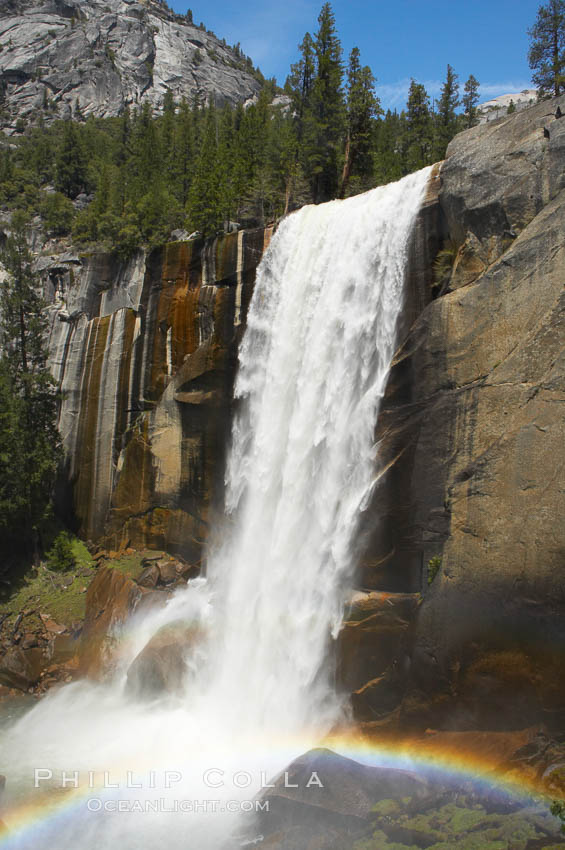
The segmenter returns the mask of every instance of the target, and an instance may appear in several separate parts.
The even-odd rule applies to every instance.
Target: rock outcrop
[[[213,240],[172,243],[147,255],[141,251],[126,263],[110,255],[43,257],[39,261],[51,312],[50,362],[64,394],[59,425],[68,462],[60,487],[60,502],[66,500],[69,519],[76,518],[81,535],[94,541],[105,537],[110,549],[145,546],[176,552],[192,563],[199,560],[214,498],[221,504],[222,460],[229,431],[231,392],[237,346],[258,263],[272,233],[270,228],[224,235]]]
[[[126,106],[135,107],[147,101],[159,112],[168,89],[177,101],[184,97],[191,102],[196,95],[204,101],[211,96],[220,104],[243,102],[258,92],[260,86],[245,58],[203,28],[192,25],[185,16],[177,15],[156,0],[36,0],[10,0],[2,4],[0,16],[0,93],[2,97],[2,126],[14,129],[18,120],[43,114],[44,120],[70,117],[79,111],[83,116],[108,117],[119,115]]]
[[[406,662],[401,720],[443,728],[519,728],[540,720],[559,726],[565,718],[565,692],[558,673],[565,634],[563,583],[565,564],[565,474],[563,451],[565,436],[565,119],[555,119],[557,105],[565,112],[565,96],[456,136],[441,171],[440,203],[444,230],[458,249],[445,294],[427,306],[401,342],[394,363],[378,430],[382,483],[370,512],[375,521],[361,580],[366,587],[424,594],[413,623],[413,643]]]

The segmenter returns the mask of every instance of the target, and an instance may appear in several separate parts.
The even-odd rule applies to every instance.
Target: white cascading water
[[[410,236],[430,172],[426,169],[390,185],[347,200],[303,208],[282,221],[259,268],[241,351],[235,391],[239,401],[227,471],[227,518],[222,544],[208,555],[208,577],[191,582],[165,608],[132,623],[122,641],[120,669],[110,683],[77,682],[51,694],[0,738],[0,770],[8,776],[8,804],[13,806],[15,830],[2,846],[17,848],[44,846],[70,850],[116,846],[138,850],[160,846],[165,835],[168,849],[203,850],[243,846],[237,836],[241,815],[223,810],[253,799],[263,783],[302,751],[316,745],[344,714],[343,701],[335,691],[329,657],[331,638],[337,634],[356,561],[358,520],[373,491],[376,419],[394,349]],[[128,666],[159,627],[178,621],[195,626],[201,641],[189,650],[187,675],[176,694],[149,703],[131,698],[124,686]],[[179,800],[219,802],[192,812],[171,811]],[[54,772],[42,785],[45,795],[31,788],[35,767]],[[79,788],[60,791],[60,771],[68,771],[71,787],[77,770]],[[134,809],[157,797],[163,804],[158,811]],[[125,800],[132,811],[112,811],[117,800]],[[65,801],[50,811],[43,806],[56,797]],[[101,787],[103,772],[118,788]],[[204,772],[213,769],[212,786],[203,781]],[[95,788],[88,789],[89,771],[93,771]],[[242,770],[251,782],[240,788]],[[27,808],[18,810],[18,799],[26,799]]]

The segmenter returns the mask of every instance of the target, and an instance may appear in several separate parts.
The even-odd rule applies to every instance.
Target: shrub
[[[552,803],[550,811],[552,815],[558,818],[561,822],[561,831],[565,834],[565,802],[556,800]]]
[[[458,252],[458,248],[455,242],[451,240],[447,240],[443,247],[438,253],[433,263],[433,278],[432,289],[441,291],[445,285],[449,282]]]
[[[436,555],[431,558],[428,563],[427,575],[427,579],[428,585],[431,585],[439,571],[441,567],[442,562],[442,558]]]
[[[71,570],[76,564],[76,560],[71,539],[68,533],[64,531],[58,534],[55,539],[51,548],[47,554],[47,568],[54,571],[62,572]]]

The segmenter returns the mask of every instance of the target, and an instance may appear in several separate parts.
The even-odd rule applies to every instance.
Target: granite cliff
[[[204,102],[211,94],[218,104],[242,102],[259,92],[260,84],[252,74],[253,68],[242,56],[211,33],[191,23],[185,16],[177,15],[155,0],[87,0],[5,0],[0,7],[0,93],[2,100],[1,126],[9,130],[15,128],[17,120],[43,115],[44,120],[71,117],[79,108],[82,116],[109,117],[118,115],[127,106],[134,107],[147,101],[158,112],[168,89],[177,101],[185,97],[191,102],[198,95]]]
[[[207,535],[208,511],[215,496],[221,504],[222,459],[229,432],[231,393],[237,342],[252,289],[255,270],[272,231],[268,228],[230,234],[212,240],[171,243],[148,254],[141,250],[126,263],[108,255],[42,257],[39,261],[51,317],[50,347],[52,367],[64,393],[59,424],[68,463],[61,484],[61,503],[82,537],[107,543],[110,548],[143,547],[164,548],[197,561]]]
[[[379,425],[381,484],[367,518],[368,551],[361,572],[361,585],[374,591],[357,596],[343,637],[346,651],[345,680],[353,691],[359,718],[375,725],[395,723],[444,728],[521,728],[540,721],[559,727],[565,717],[565,694],[558,672],[564,639],[563,579],[565,564],[564,498],[565,300],[565,121],[554,116],[565,100],[561,97],[455,137],[440,171],[439,234],[450,241],[453,264],[441,296],[429,303],[400,340]],[[396,592],[386,599],[378,590]]]
[[[565,119],[554,118],[563,97],[464,132],[450,144],[445,162],[434,169],[412,244],[409,278],[398,346],[377,431],[380,485],[363,519],[365,553],[337,647],[341,685],[353,695],[353,712],[366,729],[417,727],[472,729],[521,728],[540,721],[559,728],[565,718],[565,693],[555,673],[563,645],[564,473],[562,469],[564,376]],[[108,255],[43,257],[39,262],[50,302],[52,364],[65,393],[60,422],[68,460],[61,491],[82,535],[110,548],[164,548],[194,563],[200,559],[214,510],[221,510],[224,448],[229,430],[235,356],[259,260],[270,238],[270,229],[235,233],[209,241],[177,242],[122,263]],[[433,260],[443,244],[452,260],[440,291],[433,291]]]

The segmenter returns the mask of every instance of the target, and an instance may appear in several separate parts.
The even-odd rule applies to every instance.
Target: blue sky
[[[354,45],[360,48],[363,62],[370,65],[378,81],[377,90],[384,107],[403,107],[411,75],[425,84],[430,96],[438,95],[448,61],[452,65],[463,83],[471,73],[481,82],[481,100],[531,87],[527,58],[528,42],[526,30],[534,22],[540,0],[389,0],[335,0],[332,4],[345,57]],[[207,27],[232,44],[239,41],[243,49],[268,77],[275,75],[279,83],[283,85],[291,62],[296,61],[298,44],[306,31],[315,31],[322,0],[247,0],[243,3],[226,0],[168,0],[175,10],[184,13],[190,5],[196,23],[202,20]]]

